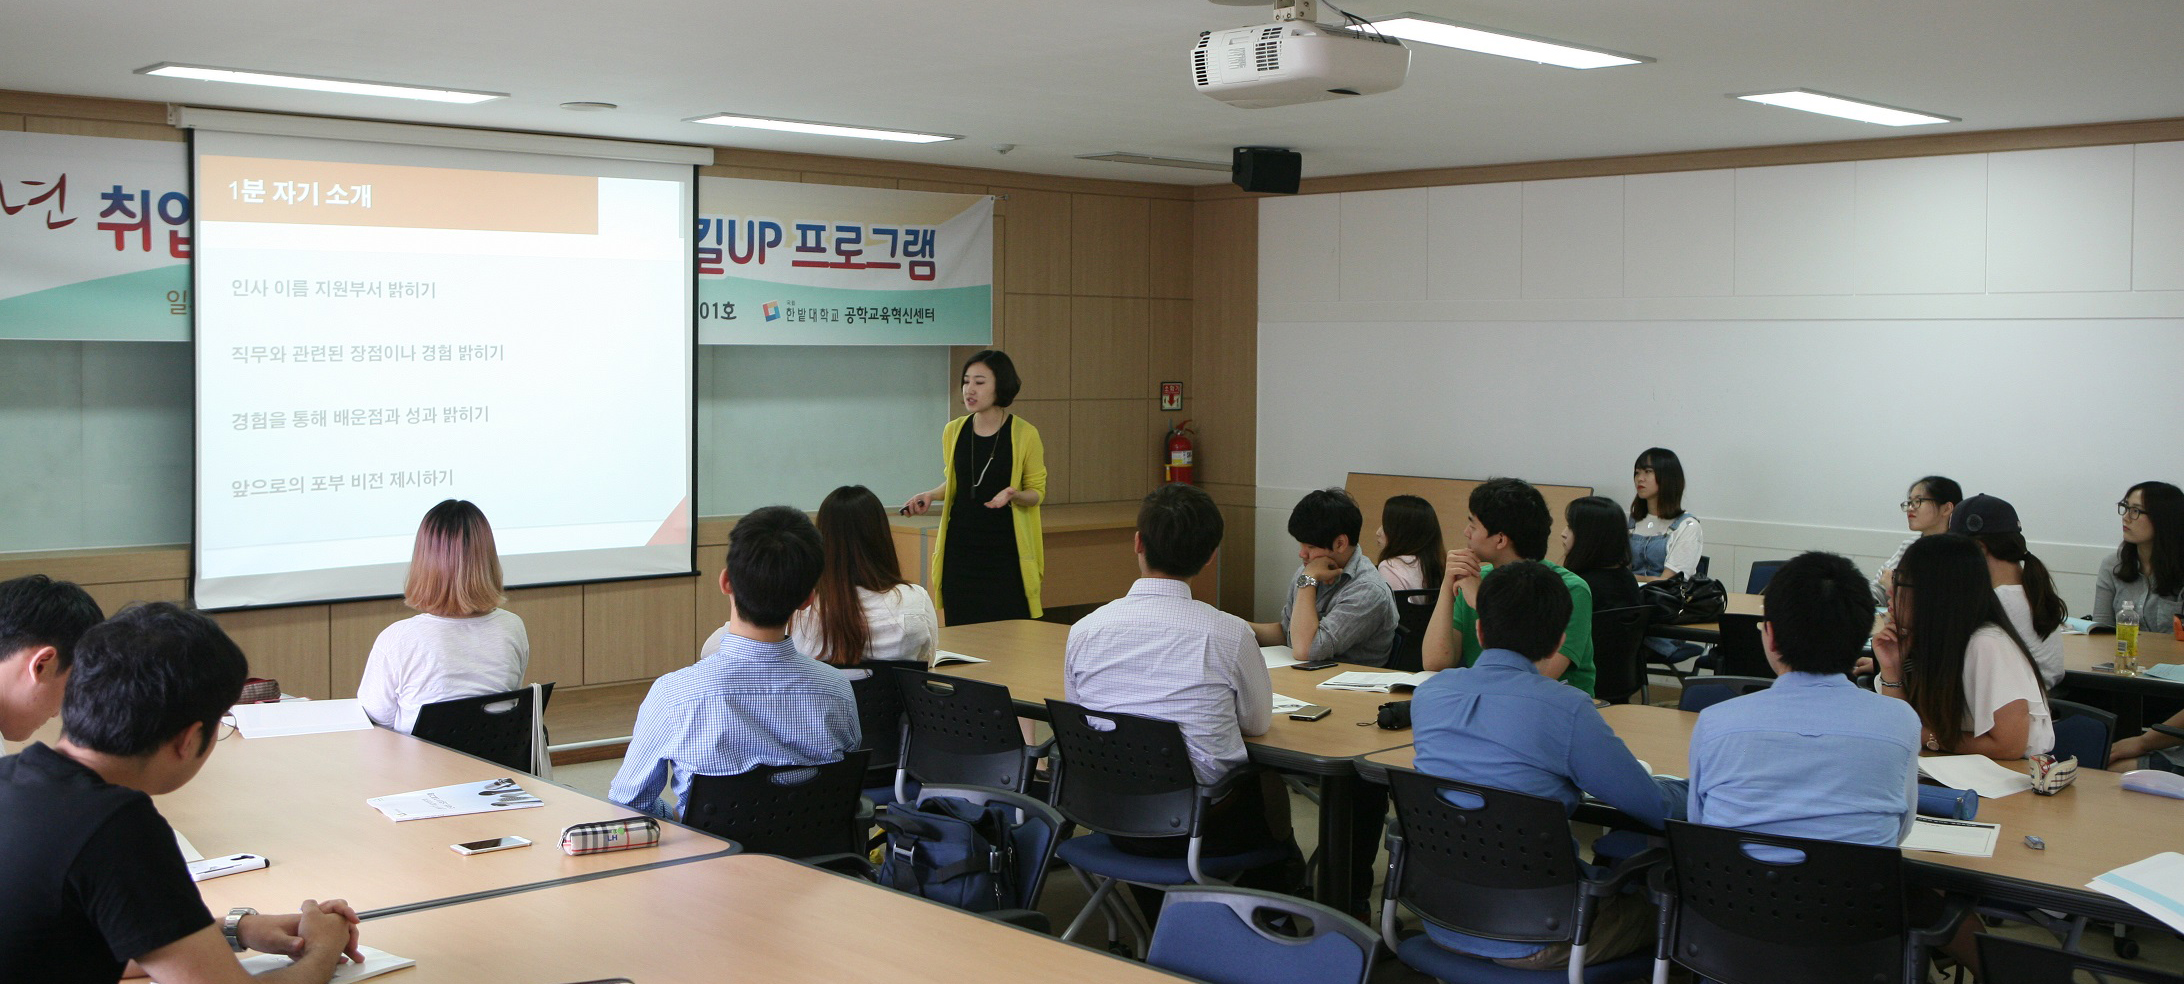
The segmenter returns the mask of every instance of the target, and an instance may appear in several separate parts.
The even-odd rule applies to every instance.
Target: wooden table
[[[1699,623],[1677,624],[1649,624],[1646,634],[1650,636],[1710,644],[1719,641],[1720,631],[1718,622],[1708,621]],[[1757,616],[1763,615],[1763,596],[1758,594],[1732,593],[1727,595],[1726,614]]]
[[[219,744],[198,776],[180,790],[154,799],[164,817],[208,857],[248,852],[269,857],[270,867],[199,883],[206,904],[217,914],[237,905],[288,912],[304,898],[346,897],[359,912],[388,910],[601,872],[734,851],[732,843],[668,822],[659,847],[570,858],[559,849],[560,831],[570,824],[631,816],[627,809],[533,777],[517,775],[522,786],[547,802],[543,808],[394,823],[363,802],[369,797],[507,776],[507,768],[384,729],[250,740],[235,736]],[[505,835],[529,837],[534,846],[474,856],[457,855],[448,845]]]
[[[1318,836],[1324,875],[1317,886],[1320,900],[1339,907],[1348,905],[1360,874],[1350,858],[1351,819],[1349,801],[1357,794],[1357,756],[1392,746],[1407,736],[1373,727],[1379,704],[1409,696],[1317,689],[1318,682],[1342,671],[1368,668],[1342,665],[1322,670],[1271,669],[1273,692],[1332,708],[1332,714],[1316,722],[1299,722],[1278,714],[1265,735],[1245,738],[1251,760],[1269,768],[1319,776],[1323,786]],[[1026,716],[1046,718],[1045,699],[1064,699],[1063,669],[1068,626],[1034,621],[1007,621],[942,628],[938,648],[991,660],[984,664],[951,664],[938,672],[1005,685]]]
[[[2083,888],[2097,875],[2163,851],[2184,848],[2184,802],[2122,790],[2118,773],[2082,768],[2074,785],[2050,798],[2027,792],[1982,800],[1976,820],[2002,825],[1994,856],[1979,858],[1928,852],[1906,852],[1916,880],[1999,902],[2064,911],[2106,921],[2153,927],[2162,925],[2151,916],[2110,897]],[[1643,705],[1617,705],[1602,709],[1602,714],[1635,755],[1661,773],[1689,775],[1688,751],[1697,714]],[[1374,752],[1359,761],[1362,773],[1383,776],[1389,767],[1413,768],[1413,747]],[[2036,851],[2023,843],[2026,835],[2038,835],[2048,846]]]
[[[2143,704],[2145,697],[2184,698],[2184,684],[2146,676],[2143,672],[2145,667],[2157,664],[2184,664],[2184,642],[2179,642],[2172,633],[2147,630],[2141,632],[2139,662],[2142,672],[2135,676],[2119,676],[2111,669],[2115,654],[2115,638],[2112,634],[2090,635],[2065,634],[2061,637],[2065,669],[2064,685],[2072,689],[2097,690],[2113,694],[2112,705],[2117,715],[2116,738],[2137,735],[2145,726]]]
[[[364,943],[416,960],[417,966],[386,979],[401,984],[580,981],[625,977],[642,984],[712,981],[877,981],[942,984],[1018,984],[1029,980],[1062,984],[1117,984],[1178,980],[1142,964],[1005,925],[916,898],[770,856],[741,855],[709,859],[370,920],[361,930]]]

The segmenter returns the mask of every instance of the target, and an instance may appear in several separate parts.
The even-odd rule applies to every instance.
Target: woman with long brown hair
[[[2054,743],[2051,713],[2037,668],[1991,588],[1985,552],[1969,537],[1947,533],[1921,538],[1906,550],[1893,581],[1887,622],[1874,639],[1877,691],[1909,702],[1921,717],[1927,749],[2013,760],[2050,751]]]
[[[1380,545],[1376,568],[1394,591],[1414,591],[1438,588],[1446,555],[1441,525],[1434,507],[1424,498],[1413,495],[1390,496],[1383,506],[1381,526],[1374,533]]]
[[[444,700],[509,691],[521,686],[528,664],[528,639],[521,618],[498,606],[504,601],[502,571],[491,527],[480,509],[467,500],[446,499],[428,511],[418,529],[404,591],[404,603],[421,614],[388,626],[374,641],[357,694],[373,723],[409,734],[422,705]]]
[[[838,667],[851,668],[870,661],[930,663],[935,649],[938,619],[932,599],[924,587],[903,579],[885,511],[877,497],[864,486],[841,486],[828,495],[816,515],[825,558],[814,604],[792,618],[790,635],[798,652]]]

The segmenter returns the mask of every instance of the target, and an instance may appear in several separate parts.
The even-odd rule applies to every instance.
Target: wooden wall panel
[[[1149,249],[1150,221],[1147,200],[1140,198],[1080,194],[1072,196],[1071,256],[1072,278],[1070,291],[1078,296],[1149,297],[1150,257]]]
[[[1139,499],[1146,491],[1147,462],[1154,450],[1145,443],[1150,402],[1142,400],[1075,400],[1071,405],[1070,493],[1072,502],[1098,502]]]
[[[23,115],[96,120],[110,120],[165,125],[167,108],[161,103],[106,99],[20,91],[0,90],[0,110]]]
[[[1010,409],[1039,430],[1048,470],[1048,487],[1043,503],[1059,503],[1082,501],[1074,497],[1070,483],[1074,468],[1069,454],[1073,441],[1073,429],[1070,408],[1076,404],[1072,401],[1020,401]]]
[[[371,650],[381,632],[390,625],[417,614],[399,599],[382,599],[330,606],[330,691],[333,698],[355,698]]]
[[[1223,610],[1249,619],[1253,616],[1255,603],[1255,580],[1252,573],[1255,562],[1255,508],[1224,504],[1220,507],[1224,522],[1217,606]]]
[[[1149,215],[1149,288],[1154,298],[1189,299],[1192,295],[1193,209],[1189,203],[1161,200],[1148,201]]]
[[[330,606],[314,605],[215,613],[213,617],[248,656],[251,675],[277,679],[285,693],[317,699],[330,698],[329,663]]]
[[[1072,398],[1072,300],[1062,295],[1008,294],[1005,300],[1008,327],[1006,350],[1024,383],[1019,400],[1068,400]],[[960,404],[951,412],[961,414]]]
[[[10,130],[19,131],[24,128],[25,117],[18,114],[0,113],[0,130]]]
[[[189,575],[189,551],[184,545],[123,548],[100,548],[70,551],[29,551],[0,554],[0,580],[41,573],[59,580],[65,580],[88,586],[93,584],[186,579]]]
[[[530,662],[524,683],[555,683],[557,689],[583,685],[585,654],[583,585],[563,585],[509,591],[506,607],[523,619],[530,647]]]
[[[805,172],[800,179],[805,183],[829,184],[833,185],[892,189],[898,187],[898,179],[885,177],[876,177],[845,174],[834,174],[811,172]]]
[[[186,604],[188,592],[187,580],[168,580],[82,584],[83,588],[109,617],[130,604],[137,602],[165,601]]]
[[[1257,203],[1253,200],[1206,201],[1196,205],[1193,244],[1193,325],[1191,346],[1194,417],[1200,448],[1198,467],[1200,482],[1255,486],[1256,478]],[[1249,570],[1247,565],[1230,563],[1224,571]]]
[[[729,620],[732,607],[730,598],[721,592],[719,585],[720,576],[725,567],[725,547],[702,549],[698,559],[698,575],[691,586],[693,597],[692,631],[694,636],[693,647],[698,645]]]
[[[800,182],[803,173],[795,170],[717,164],[703,167],[698,172],[704,176],[790,182]]]
[[[987,186],[980,184],[905,178],[899,180],[898,187],[904,190],[959,194],[983,195],[988,193]]]
[[[1151,301],[1145,299],[1077,296],[1071,302],[1070,362],[1071,366],[1071,399],[1149,399],[1158,394],[1145,388],[1148,372]]]
[[[1009,279],[1008,290],[1018,293],[1067,295],[1071,289],[1072,227],[1072,198],[1069,194],[1013,188],[994,189],[1005,198],[998,205],[1008,219],[1009,235],[1000,259]]]
[[[694,662],[701,637],[694,637],[694,598],[691,578],[660,578],[644,580],[583,585],[585,658],[583,683],[587,685],[652,678]]]
[[[1156,299],[1149,304],[1150,316],[1147,375],[1138,394],[1157,400],[1159,383],[1165,381],[1180,381],[1185,383],[1185,398],[1193,396],[1193,338],[1192,304],[1186,300]]]
[[[158,141],[182,142],[186,139],[181,131],[162,123],[155,124],[110,120],[90,120],[37,116],[28,116],[23,128],[31,132]]]

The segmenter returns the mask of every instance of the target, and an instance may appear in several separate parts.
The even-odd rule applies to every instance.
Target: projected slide
[[[692,433],[692,175],[689,167],[201,132],[196,143],[197,453],[195,601],[206,609],[400,594],[419,518],[442,498],[474,500],[493,524],[509,586],[689,572]]]

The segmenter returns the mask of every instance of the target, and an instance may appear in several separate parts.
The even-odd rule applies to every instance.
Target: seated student
[[[252,980],[234,957],[245,948],[294,957],[294,963],[255,980],[323,984],[344,956],[358,960],[355,912],[342,900],[304,901],[296,913],[272,916],[236,908],[216,922],[193,885],[174,835],[151,798],[186,785],[205,764],[223,731],[221,719],[240,695],[248,670],[245,656],[209,617],[165,602],[131,607],[84,633],[77,643],[63,713],[64,736],[56,747],[37,742],[0,762],[0,891],[0,978],[42,984],[110,984],[122,976],[150,975],[164,984],[238,984]]]
[[[28,575],[0,583],[0,738],[23,742],[59,712],[73,663],[74,648],[80,636],[105,617],[96,602],[75,583],[53,580],[43,575]]]
[[[2037,668],[1990,586],[1984,552],[1968,538],[1952,533],[1923,538],[1909,546],[1895,575],[1887,622],[1873,639],[1877,692],[1909,701],[1925,725],[1924,746],[1931,750],[2013,760],[2050,751],[2054,743],[2051,715]]]
[[[2045,685],[2052,688],[2062,680],[2065,670],[2061,628],[2068,611],[2043,563],[2030,552],[2013,506],[1997,497],[1981,494],[1964,501],[1953,511],[1949,532],[1969,537],[1983,549],[1993,589],[2020,640],[2027,644]]]
[[[1134,544],[1141,575],[1125,597],[1102,606],[1070,627],[1066,652],[1064,698],[1093,710],[1135,714],[1176,722],[1182,729],[1198,784],[1211,787],[1248,766],[1244,737],[1265,734],[1272,720],[1271,682],[1249,623],[1192,598],[1187,580],[1205,567],[1225,532],[1220,511],[1206,492],[1193,486],[1170,483],[1145,496],[1139,511]],[[1289,798],[1277,774],[1263,770],[1242,780],[1225,797],[1213,803],[1203,822],[1204,850],[1208,855],[1237,853],[1291,841]],[[1121,849],[1151,856],[1181,857],[1186,838],[1118,839]]]
[[[1382,524],[1374,533],[1380,548],[1376,567],[1393,592],[1427,590],[1439,583],[1445,555],[1441,526],[1434,508],[1425,498],[1412,495],[1396,495],[1389,498],[1383,506]]]
[[[2112,744],[2109,768],[2116,771],[2129,771],[2135,769],[2153,769],[2184,774],[2184,740],[2159,733],[2149,729],[2138,735],[2117,740]],[[2184,730],[2184,712],[2179,712],[2165,722],[2166,727]]]
[[[1257,623],[1252,626],[1259,646],[1290,645],[1302,661],[1335,660],[1368,666],[1385,666],[1393,646],[1397,615],[1390,587],[1358,547],[1363,515],[1352,498],[1341,489],[1324,489],[1307,493],[1293,509],[1287,531],[1299,544],[1300,567],[1293,579],[1278,623]]]
[[[1540,666],[1557,658],[1573,606],[1563,574],[1540,562],[1521,560],[1496,567],[1477,587],[1478,633],[1485,647],[1474,667],[1436,674],[1415,692],[1413,706],[1417,769],[1433,775],[1558,800],[1571,812],[1589,794],[1652,829],[1683,817],[1686,789],[1682,781],[1649,776],[1582,691],[1550,680]],[[1638,894],[1615,895],[1596,911],[1587,952],[1588,964],[1620,957],[1649,946],[1654,937],[1654,909]],[[1516,968],[1543,969],[1568,965],[1569,947],[1478,939],[1428,925],[1427,932],[1439,944]]]
[[[2175,616],[2184,612],[2184,490],[2165,482],[2143,482],[2133,486],[2116,506],[2122,519],[2123,541],[2114,555],[2102,563],[2097,572],[2092,620],[2095,624],[2112,628],[2121,605],[2129,601],[2137,612],[2141,627],[2156,632],[2171,630]]]
[[[1922,537],[1951,531],[1951,523],[1956,507],[1964,500],[1960,484],[1946,477],[1929,475],[1913,483],[1900,505],[1906,517],[1907,526],[1915,535],[1903,541],[1883,564],[1877,581],[1875,594],[1878,604],[1886,606],[1894,572],[1907,548]]]
[[[1689,812],[1692,821],[1781,835],[1893,847],[1909,829],[1915,810],[1921,722],[1909,705],[1861,689],[1847,676],[1860,656],[1872,625],[1871,586],[1850,560],[1833,554],[1809,552],[1784,563],[1765,592],[1761,640],[1769,664],[1779,674],[1771,688],[1715,705],[1701,713],[1691,740]]]
[[[1479,617],[1475,601],[1481,577],[1497,565],[1524,560],[1537,562],[1560,578],[1572,600],[1559,651],[1540,664],[1537,671],[1548,678],[1562,680],[1589,695],[1593,692],[1595,676],[1591,630],[1592,592],[1584,579],[1559,566],[1543,560],[1552,519],[1543,496],[1531,485],[1515,478],[1493,478],[1472,489],[1466,527],[1467,548],[1450,553],[1434,617],[1429,624],[1422,648],[1423,665],[1430,670],[1475,663],[1483,648],[1475,630]]]
[[[641,705],[628,751],[608,793],[613,802],[662,819],[675,819],[660,797],[671,776],[677,804],[685,802],[693,775],[737,775],[758,766],[809,766],[839,761],[862,740],[851,683],[833,668],[800,654],[786,636],[793,613],[811,604],[823,561],[820,534],[802,511],[786,506],[768,506],[746,515],[733,528],[719,587],[731,600],[731,618],[715,649],[694,664],[657,678]]]
[[[407,734],[413,730],[418,712],[424,705],[445,700],[505,692],[521,686],[528,664],[528,638],[521,617],[497,606],[504,600],[502,570],[490,525],[480,509],[469,501],[448,499],[429,509],[418,529],[404,589],[404,603],[421,613],[383,629],[373,644],[357,692],[363,707],[374,724]]]
[[[1566,508],[1561,539],[1564,550],[1562,566],[1583,580],[1591,593],[1593,613],[1638,607],[1638,586],[1629,564],[1630,556],[1622,511],[1614,501],[1604,496],[1586,496],[1571,501]]]
[[[1633,462],[1635,495],[1629,511],[1628,538],[1633,573],[1638,576],[1667,578],[1679,573],[1694,578],[1704,551],[1703,530],[1697,517],[1684,510],[1685,473],[1676,454],[1666,448],[1648,448]]]
[[[858,676],[870,672],[853,668],[862,663],[880,661],[927,665],[935,654],[938,615],[926,588],[903,579],[885,511],[877,497],[863,486],[843,486],[828,495],[818,511],[817,524],[825,554],[814,605],[797,612],[791,623],[791,638],[799,652]]]

